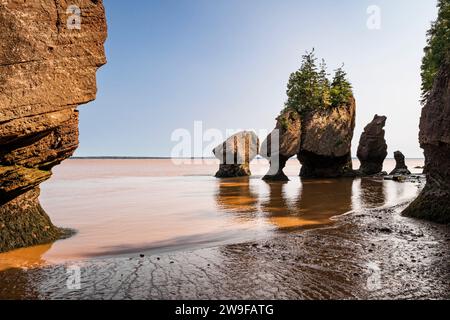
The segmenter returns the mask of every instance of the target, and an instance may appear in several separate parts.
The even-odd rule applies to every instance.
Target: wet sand
[[[261,182],[258,175],[265,167],[257,168],[253,179],[210,180],[204,173],[189,175],[193,170],[186,171],[188,181],[193,180],[199,187],[187,193],[177,195],[177,200],[190,205],[173,211],[186,215],[175,214],[160,218],[148,211],[146,216],[135,210],[142,204],[124,201],[132,209],[126,218],[133,220],[124,230],[136,232],[127,236],[114,227],[125,220],[108,221],[100,210],[91,218],[96,222],[90,225],[88,214],[79,217],[82,228],[79,234],[70,239],[47,245],[17,250],[0,256],[4,269],[0,274],[0,299],[248,299],[365,299],[450,298],[450,238],[449,227],[401,217],[399,213],[416,195],[424,183],[412,182],[399,183],[377,179],[301,180],[294,176],[298,168],[292,164],[289,170],[292,181],[287,184]],[[81,290],[72,290],[66,286],[73,266],[81,268]],[[212,210],[198,216],[190,214],[199,210],[197,194],[205,200],[199,205]],[[108,251],[96,250],[114,241],[127,244]],[[159,181],[172,182],[184,174],[179,170],[172,176]],[[125,165],[126,176],[136,175],[136,170]],[[140,172],[139,176],[154,179],[155,173]],[[163,241],[168,231],[177,241]],[[55,200],[53,209],[63,205],[60,199],[46,198]],[[95,238],[89,238],[89,226],[96,231]],[[127,196],[125,191],[125,198],[112,199],[113,204],[120,204]],[[77,177],[81,173],[71,170],[64,173]],[[73,223],[78,216],[69,214],[65,215]],[[181,219],[181,229],[170,228]],[[92,173],[84,170],[85,178],[92,179]],[[205,232],[198,226],[210,227],[212,232]],[[76,202],[83,199],[83,192],[79,192]],[[106,194],[116,190],[109,184]],[[88,201],[87,205],[99,209],[98,205]],[[101,175],[109,175],[103,165]],[[220,229],[225,225],[229,226],[225,233]],[[86,185],[82,176],[78,184]],[[185,231],[194,231],[198,231],[186,236]],[[83,250],[79,250],[84,244],[90,244]],[[55,186],[61,186],[56,178]],[[103,223],[103,228],[94,228]]]
[[[287,233],[268,240],[146,256],[133,255],[128,257],[101,259],[25,270],[11,269],[0,273],[0,299],[19,299],[450,299],[450,231],[448,226],[437,225],[402,217],[398,214],[407,203],[390,208],[366,210],[359,213],[352,213],[339,217],[332,226],[295,233]],[[66,285],[67,277],[66,268],[77,264],[81,269],[81,290],[69,290]]]

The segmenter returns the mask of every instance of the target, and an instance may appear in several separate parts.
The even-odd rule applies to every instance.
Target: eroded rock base
[[[216,178],[226,178],[237,177],[250,176],[251,172],[248,164],[241,164],[243,165],[235,164],[221,164],[219,168],[219,169],[215,175]]]
[[[48,216],[42,208],[38,200],[39,193],[39,189],[34,189],[5,204],[0,206],[0,252],[4,252],[23,247],[41,244],[49,243],[68,235],[68,231],[54,226]]]
[[[271,161],[270,164],[270,168],[268,172],[262,179],[266,181],[289,181],[289,179],[283,171],[286,165],[286,163],[288,159],[285,158],[280,156],[278,163],[276,164]]]
[[[298,158],[302,165],[300,173],[300,176],[306,178],[328,178],[347,177],[351,177],[356,175],[352,168],[352,162],[350,154],[340,157],[329,157],[317,155],[309,152],[302,151],[298,156]]]
[[[434,192],[428,188],[426,188],[419,196],[403,213],[405,216],[437,222],[437,223],[450,224],[450,194],[444,194],[438,191]]]

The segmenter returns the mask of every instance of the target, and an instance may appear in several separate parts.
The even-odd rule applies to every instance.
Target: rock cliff
[[[383,168],[383,163],[387,155],[387,146],[385,138],[385,132],[384,128],[387,117],[375,115],[373,120],[365,127],[360,139],[357,152],[357,156],[361,164],[359,171],[360,175],[372,175],[380,173]]]
[[[427,175],[427,182],[425,187],[419,196],[404,212],[408,216],[427,219],[443,223],[450,223],[450,80],[450,63],[449,59],[441,67],[438,75],[426,104],[423,108],[421,114],[419,139],[421,146],[424,150],[425,158],[425,171]]]
[[[302,126],[301,147],[297,157],[302,165],[300,176],[310,178],[321,177],[340,177],[349,175],[353,175],[351,156],[351,142],[355,125],[356,105],[355,100],[352,96],[347,105],[325,108],[309,112],[302,117]]]
[[[7,0],[0,3],[0,97],[0,252],[20,247],[49,242],[62,236],[64,231],[54,226],[40,205],[38,200],[40,183],[50,178],[52,167],[71,156],[78,145],[78,105],[94,100],[96,95],[96,70],[106,62],[103,46],[107,32],[104,8],[101,0],[53,0],[27,1]]]

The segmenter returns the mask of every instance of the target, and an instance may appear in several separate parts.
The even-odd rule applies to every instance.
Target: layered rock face
[[[104,8],[101,0],[55,0],[25,1],[7,0],[0,3],[0,107],[0,252],[20,247],[53,241],[62,235],[63,231],[55,227],[40,206],[38,199],[40,183],[51,177],[51,168],[71,156],[78,145],[78,105],[94,100],[96,95],[96,70],[106,62],[103,45],[107,34]],[[75,26],[79,22],[80,30]]]
[[[229,137],[225,142],[213,149],[213,153],[220,161],[220,166],[218,171],[215,176],[221,178],[247,176],[251,176],[250,163],[259,153],[259,140],[255,132],[243,131]]]
[[[450,61],[448,61],[441,68],[427,102],[422,110],[419,139],[421,146],[424,150],[425,158],[425,171],[427,175],[427,182],[425,187],[419,196],[403,213],[409,216],[431,220],[443,223],[450,223],[450,80]]]
[[[394,158],[396,162],[396,166],[393,171],[391,171],[390,175],[410,175],[411,173],[408,169],[408,168],[405,162],[405,157],[400,151],[396,151],[395,153],[394,151]]]
[[[383,167],[383,163],[387,155],[387,144],[386,144],[384,127],[387,119],[385,116],[381,116],[375,115],[374,119],[365,127],[360,139],[357,152],[357,156],[361,164],[358,172],[362,175],[372,175],[381,173]]]
[[[352,168],[351,153],[351,144],[355,123],[356,104],[353,96],[346,105],[338,107],[323,109],[306,114],[302,121],[302,127],[301,148],[298,154],[298,158],[302,166],[300,176],[309,178],[322,177],[340,177],[350,175],[354,175]]]
[[[288,159],[300,152],[301,140],[301,120],[299,114],[293,110],[285,110],[277,119],[276,127],[268,136],[261,146],[260,154],[270,161],[270,168],[267,174],[262,178],[266,180],[289,181],[288,177],[284,174],[283,170]]]

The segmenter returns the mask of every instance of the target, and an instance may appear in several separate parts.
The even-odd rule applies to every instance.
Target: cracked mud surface
[[[367,299],[450,299],[450,227],[401,217],[399,213],[408,203],[391,208],[368,210],[339,217],[330,227],[280,235],[271,240],[147,256],[135,255],[126,257],[101,259],[79,262],[81,270],[81,290],[69,290],[66,285],[69,275],[66,268],[74,263],[27,270],[11,269],[0,273],[0,298],[41,299]]]

